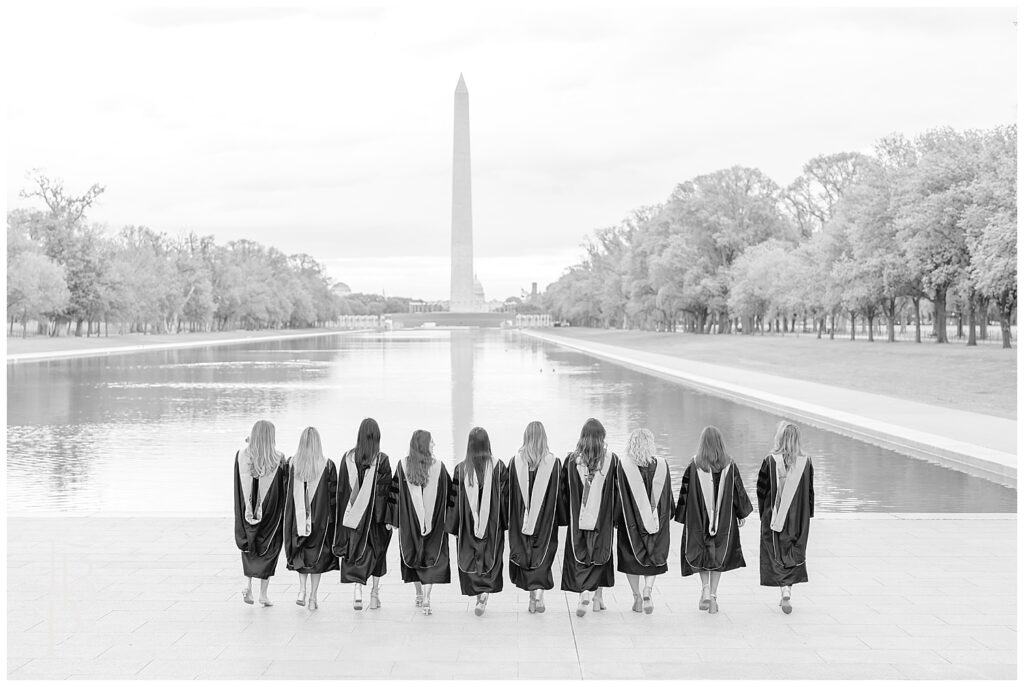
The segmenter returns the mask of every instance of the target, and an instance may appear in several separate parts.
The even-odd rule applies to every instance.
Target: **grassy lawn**
[[[220,332],[213,332],[169,334],[134,334],[84,337],[66,336],[55,337],[33,336],[23,339],[19,336],[7,336],[7,354],[52,352],[56,351],[70,351],[86,349],[128,346],[158,345],[232,339],[253,338],[287,335],[299,335],[305,333],[322,333],[329,330],[319,329],[288,329],[286,330],[262,330],[258,331],[236,330]]]
[[[782,376],[886,395],[904,399],[1009,418],[1016,418],[1016,393],[1017,351],[988,345],[969,348],[962,344],[896,343],[818,339],[813,335],[777,336],[704,335],[572,328],[550,330],[553,334]]]

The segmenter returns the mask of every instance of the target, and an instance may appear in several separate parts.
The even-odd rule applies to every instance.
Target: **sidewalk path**
[[[545,615],[526,613],[527,595],[505,581],[505,591],[492,596],[485,617],[476,618],[456,582],[435,587],[431,618],[416,613],[412,588],[399,582],[397,541],[391,546],[379,611],[352,611],[350,585],[338,585],[336,573],[323,576],[320,611],[313,613],[293,604],[298,578],[280,561],[271,585],[272,608],[244,605],[240,599],[241,569],[230,518],[74,517],[8,517],[8,677],[13,679],[112,678],[549,678],[744,678],[833,679],[1016,678],[1016,515],[876,515],[859,519],[824,514],[813,521],[809,555],[810,583],[795,587],[793,615],[781,614],[776,590],[758,586],[757,520],[753,517],[741,531],[747,567],[722,576],[719,615],[698,612],[699,581],[679,576],[678,552],[680,528],[674,524],[668,574],[657,578],[654,615],[632,614],[629,586],[621,573],[606,594],[607,611],[574,617],[575,596],[549,591]]]
[[[1016,421],[993,416],[942,407],[719,365],[693,361],[678,357],[564,337],[534,330],[522,332],[535,338],[689,385],[703,391],[772,412],[787,414],[794,419],[901,452],[986,476],[1016,486],[1017,470]]]

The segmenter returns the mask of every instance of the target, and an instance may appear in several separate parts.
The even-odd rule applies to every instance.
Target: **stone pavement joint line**
[[[280,562],[270,587],[274,608],[243,605],[240,557],[233,543],[231,517],[8,517],[8,677],[13,679],[114,678],[408,678],[477,679],[481,678],[844,678],[1016,678],[1016,515],[973,517],[879,514],[862,518],[823,513],[811,523],[808,584],[795,586],[793,615],[781,614],[776,589],[759,587],[757,521],[753,518],[740,532],[747,567],[724,574],[719,593],[721,612],[714,616],[697,611],[699,580],[678,575],[680,526],[673,525],[669,572],[657,578],[654,615],[632,614],[630,589],[622,573],[604,595],[608,610],[575,618],[576,596],[553,590],[546,594],[546,614],[527,614],[528,595],[505,580],[505,591],[491,596],[485,616],[473,616],[471,599],[460,596],[455,570],[452,584],[435,586],[432,617],[416,613],[412,587],[399,582],[397,543],[391,546],[379,611],[353,611],[350,585],[338,585],[336,573],[325,575],[321,588],[321,609],[314,613],[294,604],[298,578]],[[560,579],[560,551],[553,575]]]
[[[701,391],[774,413],[783,413],[794,419],[908,455],[928,460],[1016,487],[1017,474],[1016,438],[1018,425],[1014,420],[835,387],[677,357],[526,330],[525,335],[664,378],[684,383]]]

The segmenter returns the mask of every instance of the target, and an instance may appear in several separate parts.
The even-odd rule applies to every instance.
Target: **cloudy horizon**
[[[55,14],[44,5],[18,8],[5,49],[8,64],[22,65],[8,74],[7,207],[32,206],[17,196],[28,170],[38,167],[79,193],[95,181],[108,187],[89,217],[115,230],[131,223],[174,234],[191,230],[225,241],[244,238],[315,256],[353,290],[434,299],[448,298],[453,94],[460,72],[469,86],[472,145],[475,267],[489,299],[517,295],[536,281],[541,290],[582,254],[580,244],[592,230],[617,224],[635,208],[664,201],[678,182],[735,164],[759,167],[781,185],[787,185],[811,156],[847,150],[870,151],[875,139],[897,130],[911,136],[933,127],[982,128],[1016,122],[1016,9],[678,8],[488,10],[470,7],[330,8],[65,8]]]

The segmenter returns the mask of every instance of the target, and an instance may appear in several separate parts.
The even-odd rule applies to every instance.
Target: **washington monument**
[[[454,94],[454,127],[452,193],[451,272],[450,312],[480,312],[486,310],[481,288],[476,285],[473,268],[473,247],[469,102],[468,90],[461,74]]]

